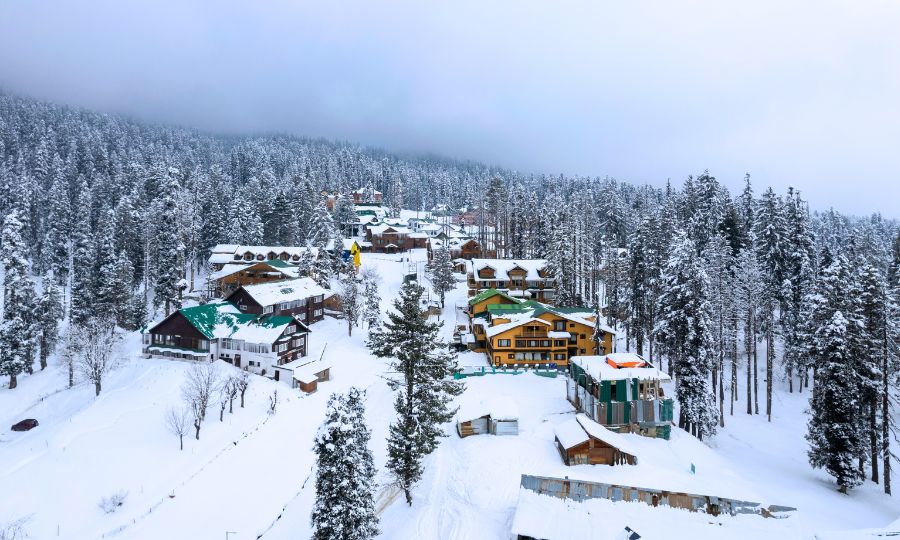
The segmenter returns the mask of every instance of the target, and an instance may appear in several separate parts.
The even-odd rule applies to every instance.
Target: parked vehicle
[[[28,431],[38,426],[39,422],[35,419],[25,419],[11,426],[11,431]]]

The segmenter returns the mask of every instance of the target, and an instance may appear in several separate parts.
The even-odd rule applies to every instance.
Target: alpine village
[[[661,187],[585,177],[527,175],[468,162],[402,157],[378,150],[287,136],[224,138],[0,94],[0,213],[2,217],[3,311],[0,333],[1,412],[13,429],[0,434],[0,538],[221,538],[232,539],[507,538],[544,540],[671,538],[858,539],[899,535],[900,504],[890,495],[896,450],[900,328],[900,226],[892,218],[812,211],[798,190],[760,189],[747,175],[736,195],[707,171]]]

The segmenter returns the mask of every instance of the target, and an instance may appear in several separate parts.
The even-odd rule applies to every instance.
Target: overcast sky
[[[401,151],[428,152],[488,162],[524,171],[608,176],[660,185],[707,169],[735,190],[749,171],[758,185],[798,186],[815,208],[835,207],[858,215],[876,211],[900,218],[900,1],[827,1],[546,1],[362,2],[334,0],[311,6],[299,1],[87,0],[0,0],[0,87],[20,94],[158,121],[232,133],[277,131],[355,141]]]

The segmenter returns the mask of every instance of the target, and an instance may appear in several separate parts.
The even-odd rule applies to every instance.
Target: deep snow
[[[332,381],[320,384],[318,393],[306,397],[282,384],[254,376],[245,407],[219,422],[217,404],[212,405],[198,442],[189,433],[183,453],[162,419],[167,407],[180,403],[180,385],[189,363],[138,358],[139,336],[130,336],[123,365],[109,376],[98,399],[87,384],[66,390],[66,376],[57,365],[33,376],[22,376],[18,390],[0,389],[0,522],[30,514],[27,530],[33,538],[213,538],[252,539],[281,540],[310,537],[309,513],[314,499],[312,442],[329,394],[355,385],[367,389],[367,419],[373,431],[372,448],[378,467],[385,463],[387,427],[393,416],[392,395],[384,381],[385,361],[372,357],[364,346],[365,332],[358,329],[348,339],[345,322],[328,318],[312,326],[310,358],[322,352],[332,365]],[[832,532],[889,526],[900,514],[900,504],[869,481],[846,497],[837,493],[824,472],[811,470],[805,458],[806,394],[789,394],[779,386],[771,425],[761,416],[747,417],[741,401],[719,435],[703,443],[676,429],[670,442],[627,435],[639,456],[638,466],[564,466],[553,444],[553,426],[575,414],[565,398],[564,380],[525,375],[493,375],[467,379],[466,400],[508,396],[520,413],[520,436],[504,437],[485,435],[458,439],[451,424],[446,429],[448,436],[426,462],[425,478],[416,486],[412,508],[386,486],[378,496],[383,538],[508,538],[519,493],[519,478],[522,473],[606,481],[630,485],[676,489],[798,507],[798,512],[783,521],[751,516],[718,518],[675,510],[660,511],[635,503],[599,503],[590,505],[606,525],[592,537],[611,539],[625,521],[647,538],[752,538],[757,537],[812,538],[827,531],[827,539],[859,537],[865,532]],[[363,266],[374,267],[381,276],[382,308],[389,307],[408,263],[399,255],[363,254]],[[456,305],[465,302],[463,284],[446,298],[444,336],[449,339],[456,316]],[[105,515],[97,506],[101,498],[121,489],[129,492],[126,502],[116,513]],[[40,419],[41,425],[28,433],[12,433],[6,427],[26,416]],[[484,365],[483,354],[460,354],[460,365]],[[266,414],[268,396],[277,388],[280,400],[276,415]],[[413,262],[421,269],[424,251],[412,253]],[[378,480],[388,481],[382,469]],[[546,516],[564,520],[561,513]],[[233,369],[219,362],[221,371]]]

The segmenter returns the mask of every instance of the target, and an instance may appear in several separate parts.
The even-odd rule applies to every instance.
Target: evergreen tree
[[[401,379],[389,381],[391,389],[397,391],[395,407],[398,417],[390,426],[387,469],[392,473],[397,485],[403,490],[408,504],[412,502],[411,488],[422,475],[422,459],[437,447],[439,437],[443,436],[442,424],[450,420],[455,412],[450,406],[452,399],[463,391],[463,385],[451,378],[456,366],[455,354],[437,336],[442,324],[429,322],[419,307],[424,289],[414,282],[407,282],[403,286],[383,327],[370,332],[369,345],[376,356],[390,359],[391,369],[400,375]]]
[[[352,230],[354,225],[357,220],[357,216],[352,197],[343,194],[339,194],[335,202],[333,221],[334,221],[342,235],[348,237],[352,236]]]
[[[365,422],[364,392],[352,386],[345,395],[332,394],[328,401],[325,420],[319,429],[313,447],[317,457],[316,480],[316,498],[311,517],[315,540],[364,540],[376,537],[378,520],[375,511],[375,468],[369,444],[371,433]]]
[[[94,300],[93,307],[94,311],[106,317],[115,318],[123,291],[117,288],[118,283],[116,277],[118,260],[115,249],[114,226],[113,212],[107,210],[102,212],[98,220],[98,230],[95,240],[95,254],[93,260],[93,269],[92,273],[93,281],[91,287],[94,292]]]
[[[695,244],[683,232],[679,231],[662,277],[663,285],[658,309],[659,317],[655,331],[668,356],[676,381],[676,396],[680,404],[679,426],[700,438],[711,435],[715,432],[717,421],[716,406],[709,384],[714,348],[709,298],[709,279],[697,253]]]
[[[44,257],[44,267],[51,271],[60,284],[65,283],[69,268],[69,252],[70,208],[67,182],[63,176],[63,171],[54,171],[50,192],[48,196],[48,210],[45,224],[46,228],[43,253]]]
[[[381,318],[380,305],[380,296],[377,281],[377,277],[371,273],[366,273],[363,281],[364,285],[364,306],[363,317],[370,332],[379,326]]]
[[[94,250],[90,211],[91,203],[91,195],[84,178],[80,178],[78,186],[79,191],[74,212],[74,218],[72,240],[71,300],[70,319],[72,323],[79,324],[84,323],[91,317],[95,294],[92,277]]]
[[[0,320],[0,374],[9,376],[9,388],[14,389],[17,385],[17,376],[30,365],[29,355],[32,338],[30,325],[28,321],[32,307],[28,287],[34,288],[29,284],[28,272],[27,249],[22,234],[24,227],[18,209],[14,209],[3,219],[2,240],[2,262],[4,269],[4,291],[3,314]]]
[[[59,322],[63,315],[62,303],[59,290],[51,270],[46,273],[43,278],[43,291],[38,301],[38,309],[37,313],[39,330],[39,357],[41,370],[46,369],[48,358],[55,348],[59,340]]]
[[[451,258],[449,250],[443,244],[433,251],[433,257],[428,265],[428,269],[433,290],[438,296],[440,300],[442,309],[445,304],[445,297],[446,293],[454,289],[456,284],[453,272],[454,272],[453,262]]]
[[[813,467],[825,469],[836,480],[839,492],[844,493],[862,482],[854,461],[860,450],[861,440],[858,423],[853,413],[857,408],[854,384],[848,384],[854,377],[850,355],[850,347],[847,334],[850,323],[837,309],[829,321],[815,332],[820,354],[819,366],[815,374],[815,383],[810,405],[807,439],[810,445],[808,453],[810,463]]]
[[[352,272],[348,272],[342,280],[340,293],[341,303],[341,311],[347,323],[348,331],[348,336],[352,336],[352,329],[357,326],[361,315],[362,307],[360,300],[358,280],[356,274]]]
[[[179,220],[178,209],[176,204],[179,188],[175,172],[170,170],[166,176],[156,218],[158,225],[156,238],[158,271],[154,285],[154,302],[156,306],[163,305],[165,316],[169,315],[173,309],[179,309],[181,302],[181,293],[183,289],[184,263],[184,246],[178,226]]]

